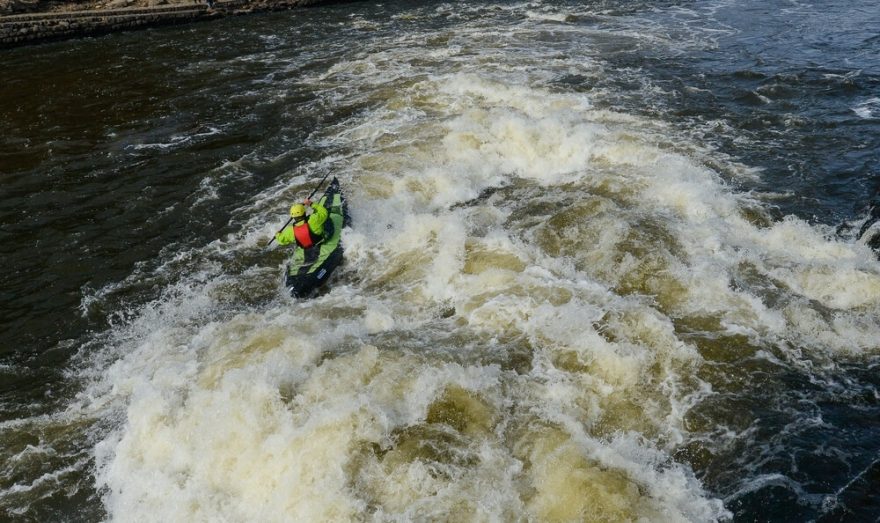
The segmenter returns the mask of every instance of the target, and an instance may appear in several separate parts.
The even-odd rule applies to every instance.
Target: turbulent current
[[[880,15],[874,1],[547,2],[420,2],[340,4],[3,51],[0,90],[0,231],[3,266],[0,294],[0,519],[27,521],[873,521],[880,516],[880,261],[880,195]],[[327,173],[337,176],[349,200],[352,226],[344,231],[345,262],[319,296],[305,302],[287,297],[280,281],[286,250],[264,247],[294,202],[306,196]]]

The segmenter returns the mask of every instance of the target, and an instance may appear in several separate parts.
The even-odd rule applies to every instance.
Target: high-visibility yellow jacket
[[[309,206],[314,210],[307,220],[308,228],[312,235],[315,239],[314,243],[317,243],[323,237],[324,231],[324,226],[329,214],[327,209],[321,203],[315,202]],[[280,232],[276,234],[275,238],[279,245],[284,246],[296,242],[296,237],[294,229],[294,225],[289,225]]]

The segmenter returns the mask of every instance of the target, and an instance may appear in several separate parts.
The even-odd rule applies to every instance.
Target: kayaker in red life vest
[[[285,246],[294,242],[302,248],[307,249],[316,246],[323,241],[325,232],[324,225],[328,217],[328,210],[318,202],[313,203],[307,199],[301,204],[294,204],[289,211],[294,223],[286,227],[280,232],[275,234],[275,238],[279,245]],[[306,206],[312,209],[311,214],[306,214]]]

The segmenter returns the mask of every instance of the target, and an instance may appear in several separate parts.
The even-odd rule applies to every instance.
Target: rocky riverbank
[[[195,0],[107,0],[84,2],[46,2],[22,0],[0,0],[0,49],[49,41],[89,36],[134,29],[207,20],[224,16],[243,14],[259,11],[284,9],[318,4],[323,0],[218,0],[210,2]]]

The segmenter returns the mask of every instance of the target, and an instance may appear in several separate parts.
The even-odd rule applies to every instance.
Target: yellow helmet
[[[290,209],[290,216],[295,219],[301,218],[305,216],[305,208],[303,204],[294,204]]]

